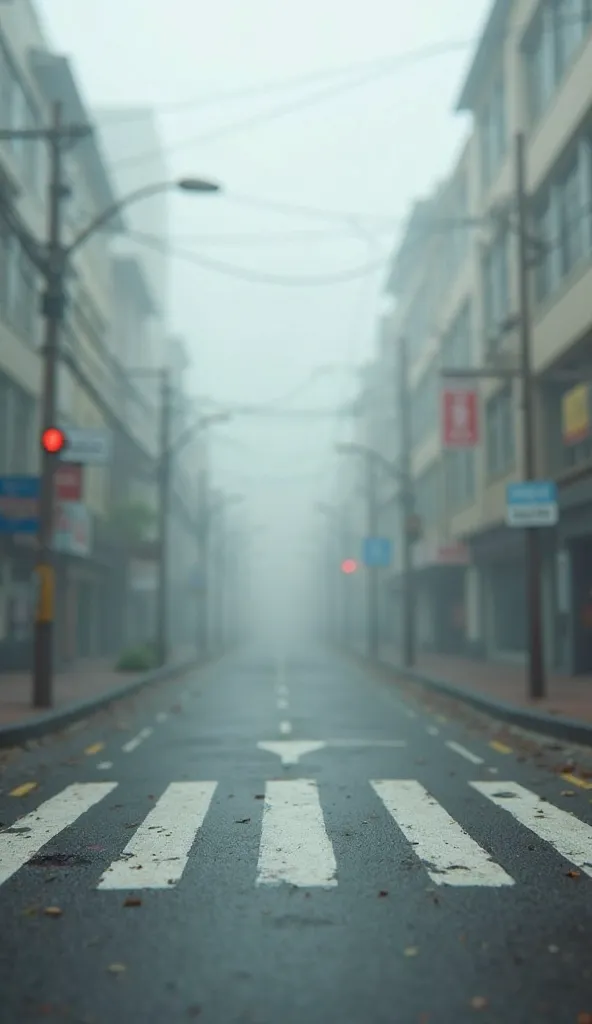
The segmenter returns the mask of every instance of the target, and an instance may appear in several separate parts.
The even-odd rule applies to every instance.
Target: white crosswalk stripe
[[[202,825],[216,788],[217,782],[177,782],[170,785],[147,816],[125,848],[121,857],[110,866],[100,880],[98,888],[103,890],[154,889],[168,888],[182,877],[196,835]]]
[[[39,808],[19,819],[11,830],[0,833],[0,884],[4,883],[44,846],[61,832],[76,822],[78,818],[110,793],[117,786],[115,782],[73,784],[42,804]]]
[[[425,865],[430,877],[435,883],[457,886],[491,886],[496,887],[514,884],[513,879],[497,864],[488,855],[416,780],[382,780],[372,781],[371,785],[400,829],[414,848],[414,852]]]
[[[257,880],[258,884],[277,884],[283,882],[300,887],[323,887],[336,885],[336,863],[333,848],[326,831],[317,785],[313,780],[300,779],[285,781],[272,781],[267,783],[266,789]]]
[[[561,856],[592,877],[592,828],[569,813],[558,808],[516,783],[496,782],[472,782],[471,786],[498,806],[503,808],[519,822],[557,851]]]
[[[402,858],[401,842],[408,841],[410,850],[436,885],[491,888],[516,885],[514,879],[417,780],[371,780],[370,786],[393,822],[385,821],[393,841],[393,823],[404,838],[392,843],[392,869],[396,872]],[[260,888],[284,884],[307,888],[334,888],[338,883],[338,863],[325,819],[318,783],[311,778],[267,781],[260,823],[261,832],[256,868],[253,857],[252,879]],[[219,782],[187,781],[173,782],[164,789],[119,856],[107,868],[101,877],[91,875],[89,884],[102,891],[171,888],[181,881],[192,853],[193,845],[209,813]],[[512,816],[523,832],[521,842],[526,846],[532,832],[563,858],[592,878],[592,826],[513,782],[482,781],[468,783],[473,791]],[[92,782],[70,785],[0,833],[0,885],[9,880],[59,834],[69,828],[120,785],[116,782]],[[99,827],[95,815],[92,826],[95,835]],[[236,845],[236,831],[231,842]]]

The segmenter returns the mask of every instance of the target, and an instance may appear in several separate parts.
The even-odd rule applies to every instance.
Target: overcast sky
[[[216,0],[215,4],[198,0],[38,0],[55,47],[72,56],[84,94],[91,106],[151,104],[158,108],[172,174],[196,173],[222,181],[229,196],[205,201],[175,200],[170,232],[175,244],[228,265],[237,275],[213,272],[179,258],[172,262],[171,328],[188,338],[195,363],[195,388],[219,397],[246,400],[271,399],[293,389],[318,365],[359,362],[371,353],[384,269],[336,284],[321,280],[374,264],[393,248],[398,225],[413,203],[447,173],[467,131],[467,121],[452,112],[472,51],[470,47],[390,65],[389,72],[351,87],[363,72],[287,88],[204,105],[199,99],[224,90],[247,90],[257,85],[476,38],[490,6],[489,0],[271,0]],[[285,495],[289,476],[305,501],[327,489],[323,474],[338,427],[320,420],[309,424],[226,428],[247,447],[216,446],[225,476],[274,477]],[[352,379],[343,375],[321,381],[299,400],[301,405],[324,404],[345,393]],[[240,270],[274,278],[318,278],[314,287],[241,280]],[[265,109],[299,108],[207,140],[216,130],[253,119]],[[246,205],[239,197],[310,208],[310,215]],[[357,226],[333,214],[358,214]]]

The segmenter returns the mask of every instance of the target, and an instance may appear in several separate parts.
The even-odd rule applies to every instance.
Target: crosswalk
[[[507,863],[499,864],[475,838],[420,782],[412,779],[372,780],[360,806],[378,820],[383,815],[380,849],[390,851],[393,867],[400,863],[405,845],[435,884],[453,887],[502,888],[517,884]],[[203,846],[196,841],[218,810],[212,808],[215,796],[229,796],[217,781],[182,781],[169,783],[142,822],[135,823],[131,838],[92,886],[100,891],[170,889],[180,883],[190,862],[204,857]],[[301,778],[266,782],[261,814],[243,820],[260,827],[254,882],[257,888],[284,884],[304,888],[332,889],[339,884],[339,868],[332,825],[328,827],[323,808],[322,789],[314,779]],[[465,795],[477,801],[480,813],[486,806],[494,817],[511,818],[520,831],[511,848],[521,841],[526,849],[534,836],[576,869],[592,878],[592,827],[515,782],[471,781]],[[116,782],[90,782],[70,785],[0,832],[0,887],[29,864],[31,860],[70,828],[79,842],[89,826],[86,816],[94,809],[93,834],[97,834],[97,814],[108,795],[126,790]],[[234,850],[240,841],[235,830],[230,841]],[[369,811],[369,800],[376,805]]]

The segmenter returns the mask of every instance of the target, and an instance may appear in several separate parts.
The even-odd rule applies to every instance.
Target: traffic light
[[[50,427],[43,431],[41,438],[41,445],[44,451],[51,454],[59,454],[66,446],[67,441],[65,433],[61,429],[54,427]]]
[[[353,559],[345,559],[341,564],[341,568],[342,572],[346,574],[350,574],[354,573],[357,569],[357,562]]]

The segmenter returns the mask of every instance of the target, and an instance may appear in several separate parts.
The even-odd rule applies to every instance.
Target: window
[[[475,495],[475,452],[471,449],[462,449],[454,450],[446,450],[445,456],[447,499],[448,508],[453,513],[462,509],[473,502]]]
[[[4,374],[0,374],[0,472],[4,474],[25,474],[31,470],[32,441],[34,428],[35,400]]]
[[[552,290],[554,285],[554,250],[556,243],[556,234],[554,230],[554,213],[549,193],[548,192],[539,199],[538,205],[534,209],[533,224],[534,234],[537,240],[542,245],[541,252],[537,256],[535,268],[535,293],[537,301],[542,302]]]
[[[571,65],[592,23],[592,5],[589,0],[546,0],[538,12],[527,34],[523,48],[524,54],[526,87],[530,122],[534,125],[543,114],[561,81]]]
[[[415,388],[412,398],[411,423],[412,429],[412,438],[415,445],[421,442],[431,433],[436,430],[438,419],[438,377],[436,366],[432,365],[422,377]]]
[[[435,527],[441,520],[442,503],[441,482],[441,462],[435,462],[416,480],[414,489],[415,495],[416,510],[426,528]]]
[[[35,269],[23,248],[19,247],[16,256],[16,287],[15,300],[11,318],[12,325],[17,333],[29,344],[33,346],[37,344],[38,338],[37,332],[39,322],[38,315],[39,311]]]
[[[482,113],[480,120],[481,160],[482,181],[485,188],[491,183],[505,155],[507,139],[505,82],[501,73],[494,83],[489,100]]]
[[[560,267],[562,275],[567,274],[583,255],[583,234],[584,214],[582,198],[580,188],[580,168],[577,152],[570,163],[569,167],[557,184],[557,195],[559,207],[560,237],[559,241],[560,251]]]
[[[496,477],[506,475],[514,468],[516,453],[514,408],[511,388],[507,385],[488,401],[485,414],[487,469],[490,477]]]
[[[468,367],[472,364],[472,308],[470,302],[466,302],[462,309],[449,329],[443,337],[441,350],[442,364],[445,367],[457,368]]]
[[[499,341],[500,329],[503,323],[507,320],[510,312],[509,274],[508,257],[509,239],[508,232],[504,231],[497,237],[484,256],[482,267],[484,323],[484,330],[486,339],[494,344]]]

